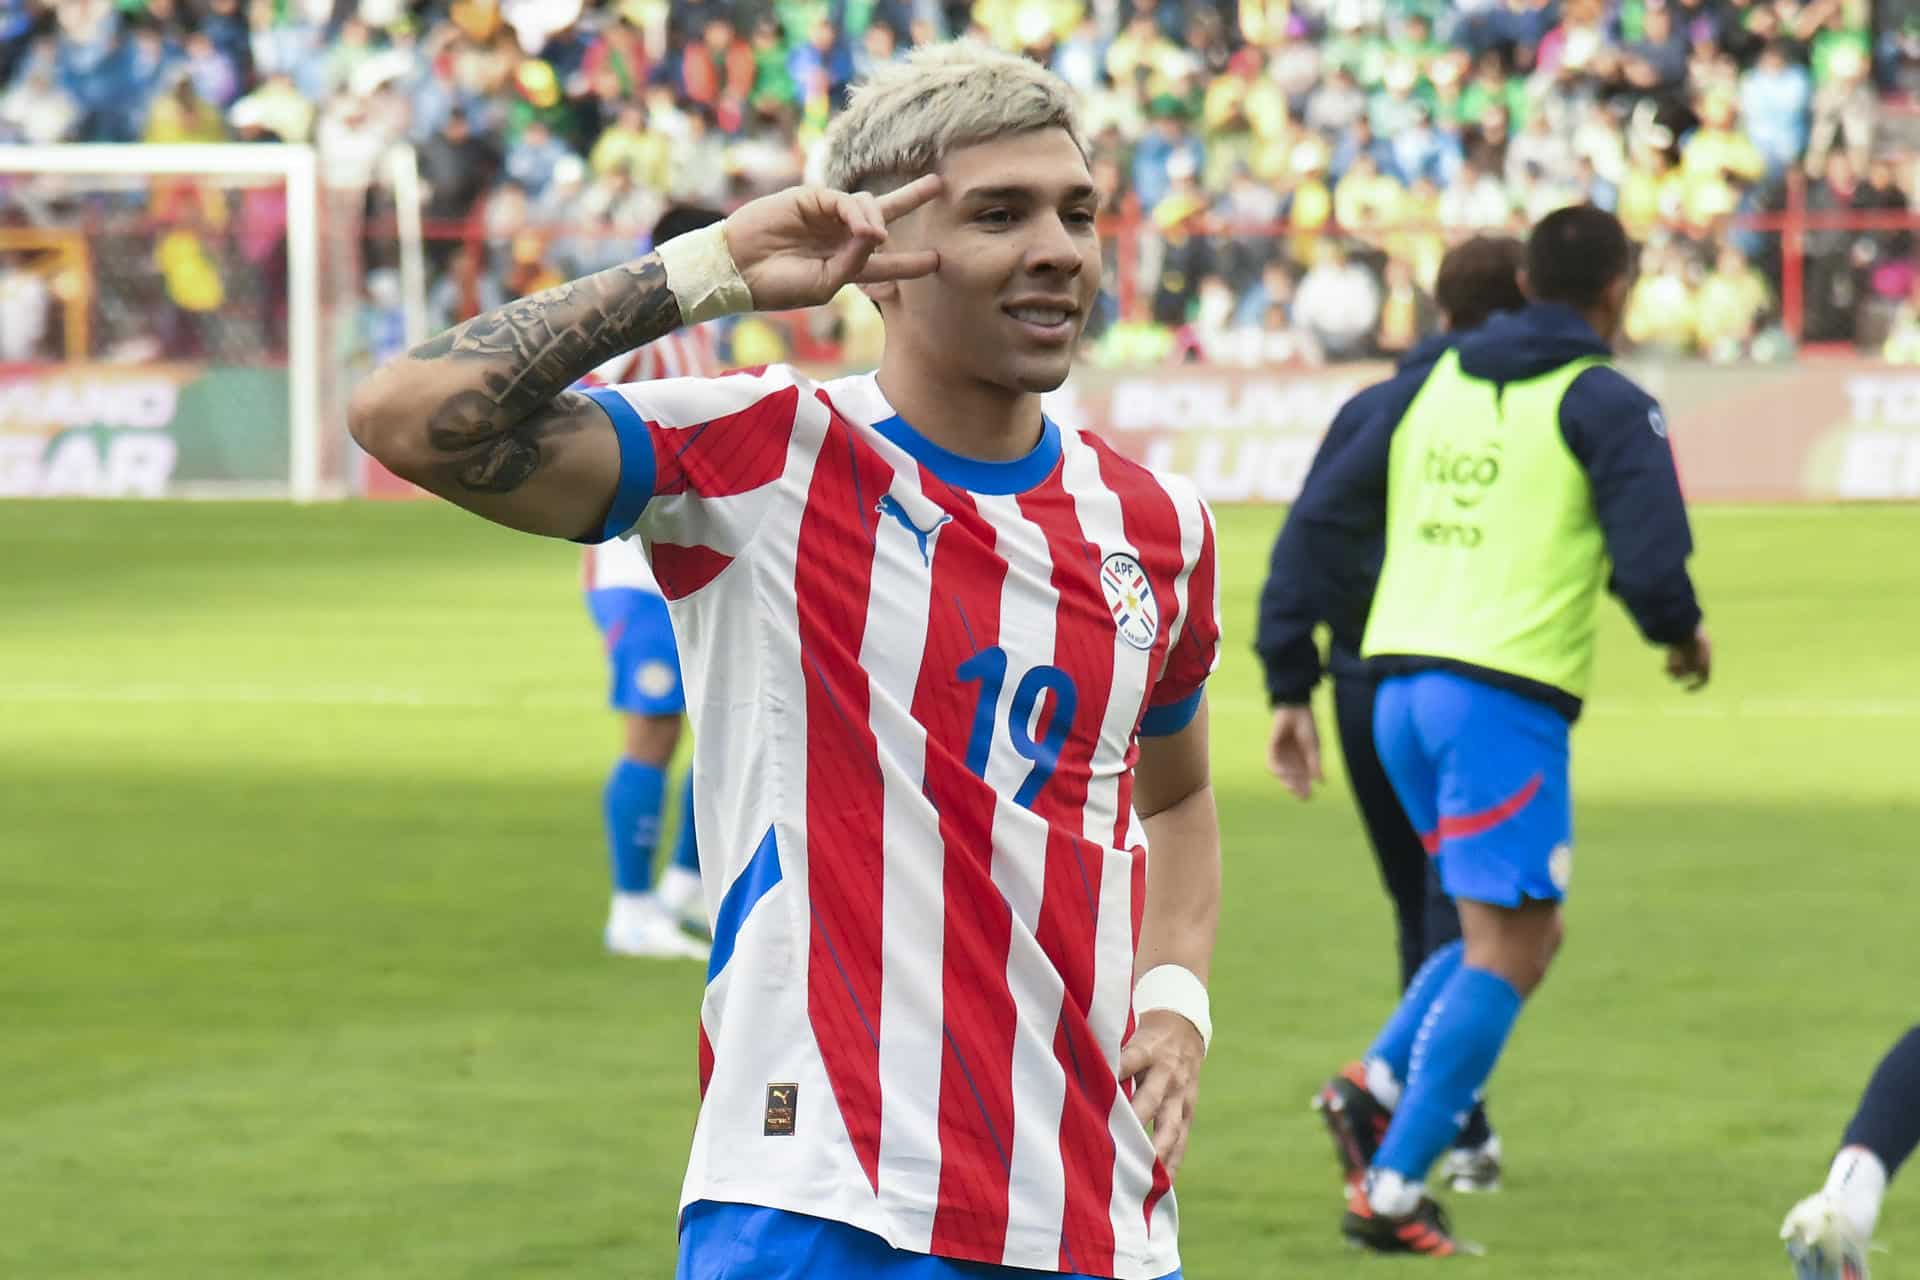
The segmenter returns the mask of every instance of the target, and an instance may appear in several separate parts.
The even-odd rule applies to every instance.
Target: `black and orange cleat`
[[[1444,1257],[1483,1254],[1481,1246],[1455,1239],[1444,1211],[1431,1197],[1423,1196],[1415,1209],[1405,1216],[1389,1217],[1374,1212],[1363,1189],[1350,1190],[1341,1226],[1342,1234],[1352,1246],[1371,1252],[1385,1254],[1411,1254]]]
[[[1359,1188],[1391,1121],[1391,1111],[1367,1088],[1364,1065],[1354,1062],[1346,1065],[1319,1090],[1312,1101],[1331,1137],[1344,1180],[1350,1191]]]

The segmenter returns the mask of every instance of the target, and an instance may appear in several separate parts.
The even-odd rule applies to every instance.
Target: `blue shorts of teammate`
[[[1527,900],[1561,901],[1571,873],[1572,818],[1569,773],[1569,721],[1544,702],[1449,671],[1435,670],[1388,678],[1379,685],[1373,722],[1377,749],[1394,789],[1430,854],[1438,859],[1441,881],[1449,896],[1511,908]]]
[[[603,635],[611,669],[610,706],[622,713],[663,716],[679,715],[686,707],[674,634],[665,598],[651,591],[622,587],[587,592],[588,608]]]
[[[679,1261],[674,1280],[1094,1280],[1086,1276],[1037,1271],[946,1259],[894,1249],[883,1238],[839,1222],[758,1206],[702,1201],[689,1205],[682,1214]],[[1182,1280],[1178,1269],[1160,1280]]]

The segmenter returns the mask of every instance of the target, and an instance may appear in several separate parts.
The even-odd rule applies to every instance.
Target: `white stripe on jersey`
[[[1008,1195],[1033,1222],[1061,1222],[1065,1211],[1065,1172],[1060,1152],[1060,1125],[1067,1080],[1052,1050],[1065,992],[1063,980],[1036,941],[1044,898],[1049,826],[1026,809],[1005,802],[995,809],[993,878],[1021,927],[1013,929],[1006,966],[1007,982],[1022,1020],[1032,1024],[1030,1033],[1015,1036],[1012,1070],[1018,1106],[1010,1156]],[[995,525],[998,551],[1011,567],[1001,592],[1000,633],[1020,636],[1037,651],[1053,652],[1058,592],[1046,576],[1053,566],[1044,533],[1021,513],[1017,497],[975,496],[976,507]],[[991,754],[987,779],[1003,797],[1017,792],[1030,769],[1029,761],[1013,752]],[[1052,1264],[1059,1256],[1059,1235],[1037,1252],[1010,1232],[1002,1265],[1027,1268]],[[996,724],[1009,722],[1015,680],[1005,681],[1002,706],[995,709]],[[1032,709],[1035,720],[1045,712],[1044,699]]]
[[[885,1012],[878,1029],[881,1098],[880,1161],[893,1175],[895,1246],[921,1253],[930,1248],[940,1177],[939,1163],[925,1159],[925,1152],[938,1150],[938,1133],[926,1126],[927,1109],[916,1101],[940,1075],[944,1041],[939,1002],[924,997],[941,989],[944,958],[942,920],[925,912],[928,895],[904,875],[888,875],[882,887],[882,1006]],[[925,647],[931,574],[903,580],[897,593],[871,598],[861,660],[868,673],[873,718],[888,717],[892,731],[875,725],[879,747],[898,768],[884,768],[883,840],[887,848],[922,847],[927,861],[923,875],[938,885],[943,875],[944,850],[923,844],[920,828],[906,820],[923,801],[913,781],[924,774],[927,734],[896,695],[903,689],[909,701],[919,680]],[[898,471],[890,491],[912,510],[923,500],[914,463],[882,440],[877,445]],[[877,538],[911,537],[907,530],[874,512]]]

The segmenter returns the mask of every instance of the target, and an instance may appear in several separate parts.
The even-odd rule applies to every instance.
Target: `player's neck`
[[[940,379],[919,374],[903,363],[893,364],[883,359],[878,375],[879,388],[893,409],[921,435],[952,454],[981,461],[1011,461],[1027,456],[1039,442],[1042,431],[1041,397],[1037,393],[1013,391],[968,378]]]

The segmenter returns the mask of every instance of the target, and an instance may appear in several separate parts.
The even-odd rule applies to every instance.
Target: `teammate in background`
[[[360,443],[398,473],[493,521],[554,537],[645,536],[680,639],[695,738],[696,795],[715,938],[701,1025],[702,1101],[682,1203],[679,1275],[939,1279],[1047,1273],[1140,1280],[1179,1274],[1174,1196],[1211,1025],[1205,988],[1219,903],[1219,835],[1208,769],[1204,684],[1218,657],[1217,580],[1212,520],[1193,488],[1122,459],[1096,436],[1045,419],[1039,396],[1063,383],[1100,281],[1095,192],[1069,89],[1023,58],[958,44],[928,46],[876,72],[828,133],[827,189],[789,189],[630,263],[485,314],[381,369],[357,391],[349,420]],[[888,336],[879,373],[815,385],[791,369],[573,393],[569,385],[612,354],[722,313],[819,305],[851,280],[878,303]]]
[[[1887,1185],[1920,1143],[1920,1026],[1915,1026],[1895,1045],[1877,1067],[1844,1134],[1824,1188],[1799,1202],[1788,1215],[1780,1233],[1793,1259],[1798,1280],[1868,1280],[1867,1254]]]
[[[1274,715],[1268,745],[1268,767],[1299,799],[1309,799],[1314,782],[1322,781],[1319,738],[1310,701],[1323,669],[1313,630],[1324,621],[1330,624],[1329,670],[1332,676],[1336,719],[1349,782],[1395,913],[1401,990],[1405,989],[1428,956],[1461,938],[1458,910],[1444,892],[1420,838],[1393,793],[1373,743],[1375,684],[1358,654],[1378,567],[1377,547],[1357,580],[1340,585],[1350,598],[1317,606],[1305,590],[1312,573],[1299,563],[1307,542],[1299,523],[1289,518],[1275,542],[1268,576],[1261,592],[1257,641]],[[1447,331],[1421,342],[1400,361],[1393,378],[1365,389],[1343,405],[1330,426],[1305,481],[1306,487],[1376,411],[1423,381],[1438,358],[1495,314],[1520,310],[1527,303],[1517,283],[1525,251],[1518,239],[1477,236],[1449,250],[1438,271],[1435,294]],[[1443,1161],[1441,1178],[1458,1191],[1494,1191],[1500,1180],[1500,1143],[1478,1103]],[[1325,1089],[1315,1101],[1339,1137],[1342,1127],[1329,1108],[1338,1105],[1338,1095]],[[1366,1160],[1337,1146],[1350,1183],[1364,1174]]]
[[[623,720],[623,751],[602,792],[614,895],[604,937],[608,950],[618,955],[708,958],[708,947],[683,934],[681,924],[705,926],[692,798],[692,770],[686,771],[675,852],[654,885],[654,851],[661,827],[667,769],[679,740],[686,702],[669,612],[640,542],[613,538],[583,551],[583,585],[590,614],[603,635],[611,670],[610,704]],[[687,328],[609,360],[582,380],[587,385],[606,386],[678,376],[709,376],[719,372],[713,324]],[[690,206],[669,208],[656,225],[650,240],[656,245],[721,220],[719,212]]]
[[[1341,600],[1338,584],[1361,578],[1384,530],[1385,552],[1360,652],[1379,676],[1373,737],[1392,786],[1460,909],[1464,943],[1439,950],[1421,968],[1367,1056],[1328,1084],[1343,1147],[1368,1159],[1367,1174],[1349,1193],[1342,1233],[1367,1250],[1442,1255],[1462,1252],[1424,1181],[1480,1095],[1526,998],[1541,982],[1562,935],[1560,908],[1573,864],[1567,740],[1589,682],[1599,591],[1610,585],[1650,641],[1667,647],[1667,672],[1696,690],[1709,678],[1710,650],[1686,564],[1692,541],[1662,414],[1652,398],[1606,363],[1633,275],[1633,247],[1615,217],[1587,205],[1549,214],[1530,235],[1524,286],[1534,305],[1493,319],[1438,360],[1424,381],[1402,389],[1327,463],[1298,504],[1314,600]]]

